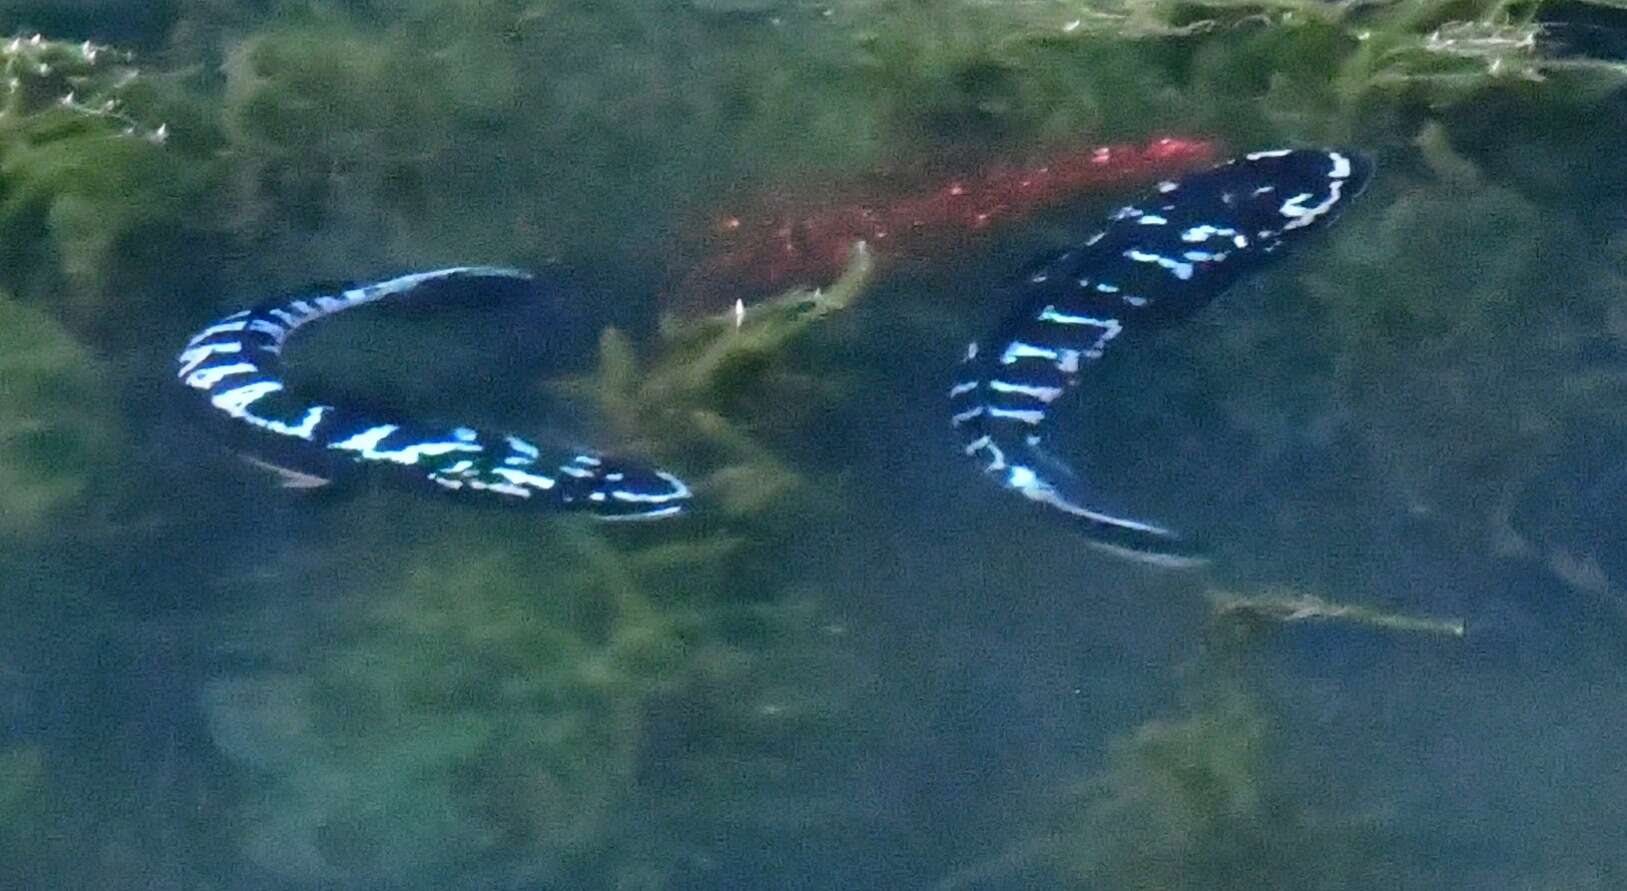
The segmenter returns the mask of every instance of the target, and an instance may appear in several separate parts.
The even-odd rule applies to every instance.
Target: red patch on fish
[[[1212,141],[1165,137],[1141,145],[1123,144],[1087,147],[1021,166],[995,164],[929,188],[842,202],[815,202],[778,193],[756,199],[741,209],[717,215],[703,240],[682,254],[704,254],[667,294],[668,307],[682,314],[720,311],[738,299],[751,300],[801,286],[826,286],[840,276],[854,243],[863,240],[880,259],[924,260],[943,256],[990,228],[1098,191],[1136,186],[1214,164],[1217,149]]]

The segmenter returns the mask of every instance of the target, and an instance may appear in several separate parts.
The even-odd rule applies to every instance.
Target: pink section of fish
[[[1212,141],[1167,137],[1143,143],[1087,147],[1022,166],[991,166],[925,190],[839,203],[814,203],[778,193],[750,202],[751,208],[725,212],[714,218],[709,237],[688,252],[703,254],[668,294],[668,306],[679,312],[716,311],[739,299],[749,300],[799,286],[820,286],[832,282],[842,271],[853,243],[862,239],[882,259],[923,260],[937,256],[989,228],[1099,190],[1140,185],[1211,165],[1217,154]]]

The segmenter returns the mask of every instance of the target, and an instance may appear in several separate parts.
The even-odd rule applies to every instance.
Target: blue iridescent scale
[[[316,485],[359,469],[373,469],[406,483],[461,497],[533,509],[586,511],[607,519],[646,519],[679,514],[691,496],[688,487],[671,473],[582,451],[549,449],[517,435],[482,431],[466,426],[439,427],[402,419],[386,419],[307,398],[291,388],[283,378],[282,352],[290,336],[309,323],[344,310],[376,302],[441,297],[480,299],[503,295],[540,296],[538,281],[524,271],[490,267],[456,267],[406,275],[371,283],[328,289],[270,301],[221,319],[195,334],[178,357],[177,379],[215,418],[224,422],[249,459],[281,472],[299,485]]]
[[[1174,182],[1167,182],[1110,215],[1101,230],[1082,244],[1035,262],[1013,285],[1020,304],[989,337],[970,344],[951,391],[952,419],[966,455],[1006,488],[1055,511],[1081,528],[1090,544],[1124,556],[1165,565],[1187,565],[1203,560],[1196,546],[1172,530],[1095,507],[1087,482],[1046,449],[1049,411],[1110,348],[1140,333],[1186,319],[1242,278],[1263,267],[1293,245],[1337,219],[1347,203],[1364,189],[1374,169],[1369,159],[1348,150],[1283,149],[1256,152]]]

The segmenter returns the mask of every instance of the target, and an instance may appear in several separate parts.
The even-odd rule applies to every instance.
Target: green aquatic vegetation
[[[817,613],[802,601],[749,590],[760,575],[738,573],[737,542],[716,538],[632,541],[609,539],[569,519],[538,530],[533,519],[512,523],[527,545],[476,520],[461,517],[393,574],[376,567],[355,578],[363,587],[269,640],[263,631],[239,644],[264,654],[291,653],[284,665],[209,682],[202,697],[214,741],[229,758],[259,779],[231,816],[246,856],[275,873],[299,881],[370,883],[501,874],[539,882],[583,861],[669,863],[683,833],[651,837],[648,821],[622,817],[639,777],[653,770],[698,770],[710,783],[672,788],[660,805],[663,820],[680,821],[711,806],[708,791],[749,789],[774,756],[708,742],[718,759],[646,763],[646,752],[667,745],[651,733],[692,735],[698,740],[784,740],[827,718],[854,677],[830,664]],[[683,725],[652,728],[652,712],[670,702],[689,702]]]
[[[606,875],[671,876],[678,863],[689,882],[697,875],[728,875],[694,867],[738,851],[741,843],[770,845],[790,832],[809,839],[825,833],[879,829],[871,785],[852,775],[853,760],[892,745],[911,728],[911,710],[884,692],[885,682],[848,636],[846,627],[828,615],[820,597],[804,592],[785,592],[770,602],[719,604],[710,607],[706,630],[692,644],[683,681],[649,700],[638,808],[622,811],[603,863]]]
[[[37,535],[81,504],[98,472],[112,459],[121,432],[108,397],[108,378],[102,365],[45,313],[0,296],[0,539]]]
[[[727,388],[741,371],[760,367],[794,338],[804,334],[811,324],[850,307],[862,296],[875,271],[875,260],[865,241],[854,243],[846,269],[828,288],[796,289],[746,308],[742,301],[730,312],[715,317],[693,320],[667,320],[662,333],[669,350],[662,360],[664,370],[653,375],[654,396],[686,396],[692,400],[706,393]]]
[[[334,256],[369,258],[371,242],[403,252],[414,245],[400,244],[416,220],[425,216],[444,231],[455,208],[425,206],[427,200],[447,197],[434,189],[435,166],[465,143],[464,151],[492,140],[478,128],[461,138],[458,132],[477,118],[492,119],[490,106],[501,98],[505,80],[498,71],[477,85],[452,65],[432,76],[413,67],[398,45],[335,22],[320,27],[286,28],[257,33],[236,46],[227,59],[223,116],[227,135],[238,157],[229,172],[241,196],[234,225],[256,242],[293,225],[294,231],[348,239],[332,248]],[[393,89],[399,83],[417,83],[422,88],[409,91]],[[489,151],[470,153],[474,160],[491,160]],[[471,172],[488,177],[497,172],[489,166]]]
[[[1538,5],[1486,0],[1466,3],[1426,0],[1352,4],[1282,0],[1059,0],[998,6],[969,0],[921,5],[883,0],[834,5],[835,16],[852,28],[876,68],[926,101],[898,110],[918,114],[928,132],[935,121],[982,138],[1030,137],[1036,132],[1076,141],[1081,133],[1110,134],[1198,124],[1246,142],[1286,130],[1307,138],[1344,140],[1364,132],[1374,116],[1390,115],[1398,104],[1442,107],[1497,88],[1563,75],[1569,88],[1625,82],[1627,67],[1612,61],[1553,59],[1539,47],[1532,18]]]
[[[700,484],[725,512],[736,517],[760,516],[800,486],[796,469],[763,443],[765,439],[789,440],[839,396],[840,386],[787,367],[783,354],[793,342],[813,335],[815,323],[857,302],[874,272],[874,259],[863,242],[855,245],[848,267],[828,289],[794,290],[779,297],[712,318],[683,321],[667,320],[653,361],[641,363],[628,339],[612,328],[601,338],[599,362],[594,374],[559,385],[561,392],[596,403],[624,440],[642,445],[644,450],[687,454],[706,460],[714,469]]]
[[[1164,889],[1173,888],[1253,889],[1262,887],[1339,888],[1382,883],[1383,866],[1372,825],[1348,815],[1303,804],[1277,766],[1281,756],[1278,727],[1259,699],[1227,680],[1203,683],[1204,691],[1183,715],[1149,721],[1113,742],[1105,768],[1065,788],[1051,803],[1050,829],[995,857],[959,871],[933,886],[940,891],[985,887],[989,881],[1046,870],[1048,887]]]
[[[664,682],[643,670],[667,632],[647,614],[647,605],[616,597],[616,585],[572,558],[570,544],[543,545],[521,556],[489,547],[467,551],[447,545],[405,567],[396,589],[354,594],[319,646],[287,669],[211,682],[204,699],[216,743],[233,759],[266,779],[238,815],[246,855],[276,873],[304,881],[398,881],[467,868],[481,856],[521,856],[527,869],[549,869],[595,842],[614,803],[626,794],[640,737],[638,705],[646,689]]]
[[[169,130],[162,123],[151,125],[129,109],[129,96],[141,92],[133,56],[107,46],[46,39],[37,34],[27,37],[14,37],[0,45],[0,118],[12,132],[21,127],[49,128],[67,121],[106,123],[116,128],[118,134],[163,142]],[[40,120],[42,114],[60,118],[55,123]]]
[[[18,294],[56,302],[74,330],[123,347],[152,332],[107,322],[115,300],[142,324],[164,324],[164,304],[217,293],[237,257],[253,272],[301,268],[303,278],[430,261],[553,257],[654,263],[671,234],[726,189],[872,171],[902,158],[1142,137],[1156,130],[1208,130],[1241,147],[1292,132],[1302,138],[1349,138],[1374,105],[1431,103],[1467,88],[1507,83],[1529,47],[1454,34],[1452,23],[1521,27],[1519,11],[1488,3],[1463,7],[1423,1],[1389,5],[1124,3],[965,4],[841,3],[823,14],[792,4],[776,19],[651,10],[638,3],[576,5],[426,1],[394,4],[291,4],[264,18],[206,4],[188,8],[179,40],[209,69],[224,55],[224,85],[193,76],[182,83],[109,48],[62,41],[15,41],[8,63],[19,75],[0,149],[0,270]],[[1475,56],[1486,76],[1466,75],[1432,93],[1441,77],[1401,48],[1417,44],[1428,59]],[[1479,58],[1495,50],[1510,58],[1494,66]],[[222,46],[194,46],[198,34],[212,35]]]
[[[196,234],[194,213],[199,184],[196,173],[147,142],[95,136],[0,148],[0,173],[11,185],[0,190],[0,232],[14,248],[0,251],[5,280],[16,282],[17,292],[33,300],[48,299],[73,330],[97,342],[124,347],[158,335],[163,316],[153,311],[180,296],[205,291],[195,285],[209,277],[197,267],[168,264],[188,236]],[[206,252],[209,239],[203,237],[196,246]],[[36,251],[24,254],[21,245],[33,245]]]
[[[827,146],[808,132],[820,116],[810,102],[826,81],[791,79],[798,66],[815,65],[804,48],[770,28],[737,28],[709,17],[639,4],[457,3],[415,3],[387,17],[365,16],[322,4],[251,31],[229,52],[223,112],[236,154],[233,169],[245,232],[326,258],[354,257],[515,255],[597,257],[614,248],[648,256],[665,240],[675,215],[699,192],[737,178],[743,163],[788,152],[853,159],[853,146],[863,141],[846,106],[831,111]],[[767,142],[783,152],[760,151]]]
[[[1429,35],[1453,21],[1490,22],[1516,14],[1490,3],[1464,8],[1422,0],[1389,6],[1312,3],[1043,3],[998,7],[975,3],[837,2],[822,13],[793,4],[775,18],[731,18],[637,4],[470,3],[428,0],[372,10],[366,5],[312,3],[248,29],[229,47],[222,115],[230,140],[233,220],[252,244],[308,254],[317,267],[395,262],[399,256],[601,256],[614,249],[648,258],[717,194],[883,169],[903,158],[1032,150],[1037,142],[1073,146],[1084,140],[1138,139],[1158,130],[1210,131],[1243,146],[1292,130],[1301,138],[1350,138],[1366,115],[1364,103],[1395,99],[1377,89],[1423,68],[1396,48],[1410,43],[1459,47],[1463,41]],[[1509,63],[1473,83],[1506,83]]]
[[[1619,292],[1620,279],[1583,222],[1458,163],[1438,178],[1395,176],[1393,198],[1368,219],[1368,238],[1348,241],[1342,267],[1308,284],[1314,297],[1329,308],[1338,391],[1360,419],[1360,431],[1408,504],[1421,513],[1478,520],[1469,529],[1483,536],[1506,485],[1527,475],[1534,457],[1554,453],[1576,425],[1614,425],[1621,417],[1621,374],[1594,354],[1608,310]],[[1443,429],[1476,430],[1472,441],[1437,436]],[[1431,232],[1421,244],[1410,233]]]
[[[1271,717],[1246,693],[1223,695],[1188,716],[1146,723],[1114,746],[1107,770],[1081,793],[1061,864],[1073,887],[1156,889],[1176,887],[1237,888],[1279,887],[1344,888],[1374,867],[1363,829],[1324,818],[1289,797],[1274,778]]]
[[[1118,877],[1133,888],[1163,888],[1192,883],[1200,875],[1208,887],[1239,887],[1242,880],[1253,886],[1269,873],[1267,851],[1273,846],[1262,785],[1268,729],[1265,717],[1247,699],[1237,699],[1182,719],[1149,721],[1114,746],[1108,769],[1082,801],[1076,838],[1086,843],[1067,863],[1085,886]]]
[[[131,56],[109,47],[33,37],[12,39],[0,47],[0,231],[0,278],[17,294],[35,302],[49,302],[75,333],[123,346],[151,332],[154,310],[204,277],[197,264],[212,243],[206,200],[210,184],[211,127],[160,75],[137,68]],[[192,263],[173,262],[184,253]]]
[[[1564,76],[1567,89],[1612,89],[1627,83],[1627,64],[1611,59],[1561,58],[1548,54],[1540,42],[1545,26],[1532,19],[1540,4],[1493,2],[1441,23],[1421,36],[1409,33],[1402,37],[1392,34],[1365,54],[1363,74],[1374,87],[1384,89],[1425,87],[1435,98],[1467,96],[1490,85],[1542,81],[1554,76]],[[1402,22],[1439,20],[1440,12],[1431,9],[1432,15],[1414,13]]]

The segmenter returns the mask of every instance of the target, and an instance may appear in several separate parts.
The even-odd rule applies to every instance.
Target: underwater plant
[[[376,886],[433,876],[555,882],[590,863],[613,873],[626,857],[663,868],[686,844],[683,832],[652,836],[649,823],[623,817],[627,802],[652,772],[693,771],[709,782],[667,786],[661,806],[664,822],[692,819],[722,794],[740,799],[769,792],[749,771],[790,769],[793,763],[771,743],[828,720],[854,678],[828,670],[786,675],[781,663],[801,648],[803,670],[830,659],[819,652],[833,642],[802,603],[766,592],[736,592],[727,576],[740,557],[705,540],[630,548],[564,523],[523,551],[488,541],[490,525],[462,522],[407,566],[396,584],[373,582],[328,608],[321,633],[292,632],[307,642],[244,641],[255,650],[298,652],[269,668],[219,677],[206,684],[202,701],[216,746],[257,782],[232,814],[245,857],[284,879]],[[716,759],[673,761],[664,755],[672,733],[708,741]],[[664,706],[683,702],[682,723],[660,719]]]
[[[569,256],[659,266],[658,251],[723,193],[758,192],[874,172],[904,156],[978,162],[1000,154],[1057,152],[1087,140],[1136,139],[1178,125],[1246,146],[1286,129],[1303,138],[1345,138],[1398,107],[1441,107],[1448,98],[1523,82],[1545,59],[1524,44],[1458,34],[1453,27],[1521,27],[1525,13],[1491,4],[1458,10],[1423,0],[1380,8],[1318,4],[1040,3],[997,9],[978,3],[845,2],[821,11],[792,5],[765,18],[720,18],[700,9],[660,15],[633,2],[588,9],[537,3],[424,2],[274,4],[257,12],[199,3],[181,11],[169,73],[100,45],[25,37],[11,41],[6,59],[17,84],[9,94],[0,209],[2,280],[19,296],[59,304],[73,329],[123,346],[150,332],[123,333],[104,321],[110,300],[138,300],[144,310],[218,293],[236,277],[352,275],[390,265]],[[1608,72],[1560,68],[1571,86]],[[193,62],[211,72],[224,59],[223,79],[182,73]],[[49,251],[19,251],[46,231]]]
[[[1241,889],[1262,887],[1340,888],[1380,880],[1386,874],[1375,827],[1366,820],[1300,803],[1273,763],[1281,756],[1278,727],[1260,699],[1240,687],[1221,682],[1176,717],[1152,719],[1115,740],[1103,768],[1051,795],[1049,829],[1000,854],[959,870],[932,886],[939,891],[982,887],[1017,876],[1053,887],[1151,889],[1190,887]]]
[[[6,297],[0,297],[0,540],[37,538],[81,504],[99,470],[116,454],[123,428],[113,413],[105,368],[45,313]]]
[[[985,858],[964,865],[932,886],[939,891],[987,887],[1016,879],[1049,887],[1142,889],[1295,887],[1331,889],[1394,883],[1416,866],[1388,854],[1398,831],[1385,803],[1346,801],[1325,789],[1331,783],[1350,783],[1329,752],[1382,744],[1370,738],[1344,739],[1335,746],[1316,712],[1361,685],[1327,665],[1306,676],[1289,668],[1318,639],[1352,640],[1352,631],[1372,645],[1351,648],[1360,660],[1379,652],[1377,676],[1387,678],[1397,671],[1386,659],[1403,663],[1420,654],[1457,656],[1464,623],[1418,617],[1363,604],[1338,604],[1313,594],[1277,591],[1239,593],[1212,591],[1202,645],[1171,673],[1175,703],[1170,713],[1144,721],[1113,738],[1104,752],[1088,751],[1070,779],[1032,789],[1027,817],[1012,822],[1014,839]],[[1402,793],[1356,769],[1378,788],[1361,790],[1381,800]],[[1399,683],[1377,694],[1390,703],[1401,697]]]
[[[390,882],[469,869],[489,855],[522,856],[525,870],[550,869],[594,840],[630,778],[637,744],[639,687],[638,673],[626,674],[616,652],[629,634],[650,645],[660,632],[616,608],[595,578],[559,578],[561,554],[550,549],[520,557],[489,549],[442,568],[429,559],[407,568],[398,590],[351,595],[358,601],[329,635],[330,645],[284,670],[215,680],[206,688],[204,701],[217,745],[243,766],[267,778],[257,794],[244,802],[238,816],[245,855],[271,872],[300,881]],[[599,614],[595,623],[571,618],[577,611]],[[537,592],[534,578],[548,578],[546,590]]]
[[[241,195],[239,223],[254,242],[355,256],[437,255],[468,262],[507,242],[534,256],[602,257],[613,244],[637,257],[640,246],[661,243],[673,212],[706,187],[737,175],[736,158],[751,158],[752,129],[781,141],[786,132],[763,119],[809,112],[782,96],[760,94],[804,85],[758,76],[753,63],[773,58],[776,69],[794,66],[806,53],[768,29],[739,32],[703,18],[664,17],[638,3],[604,4],[591,8],[530,3],[479,4],[436,2],[409,5],[380,26],[378,19],[332,6],[267,24],[234,42],[227,56],[223,118],[239,158],[231,174]]]
[[[1296,802],[1273,782],[1272,720],[1248,695],[1234,692],[1185,717],[1150,721],[1116,743],[1105,772],[1082,790],[1062,867],[1071,887],[1111,887],[1147,889],[1193,886],[1221,889],[1261,887],[1337,888],[1374,878],[1382,863],[1369,856],[1372,831],[1360,825],[1344,825]]]
[[[860,240],[851,249],[846,270],[829,288],[793,290],[748,308],[739,301],[733,311],[711,317],[666,320],[655,361],[641,364],[629,339],[612,328],[601,337],[598,366],[592,375],[556,385],[559,392],[595,403],[624,439],[654,448],[705,457],[714,468],[701,485],[725,515],[766,521],[770,514],[784,514],[782,499],[801,487],[797,472],[765,442],[793,443],[801,429],[817,424],[821,406],[838,401],[842,388],[836,376],[819,377],[789,368],[777,357],[792,343],[817,332],[814,323],[859,301],[875,269],[869,246]],[[799,393],[798,410],[787,411],[783,401],[788,393]]]
[[[137,82],[140,75],[131,54],[87,41],[76,44],[35,35],[13,37],[0,46],[0,76],[5,98],[0,104],[0,116],[14,129],[31,117],[54,111],[66,119],[108,122],[117,128],[120,135],[133,136],[161,144],[169,132],[163,123],[153,127],[128,111],[129,97],[143,90]]]
[[[211,183],[212,130],[195,108],[156,73],[137,68],[131,55],[94,43],[51,40],[35,35],[0,43],[0,65],[5,73],[0,96],[0,280],[22,299],[50,306],[72,331],[99,344],[126,347],[152,336],[164,319],[155,309],[211,279],[202,261],[214,242],[212,216],[200,213]]]

